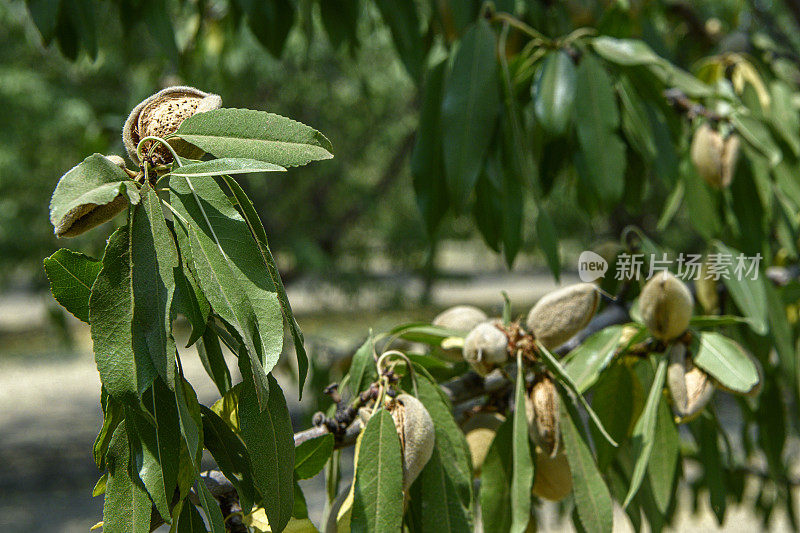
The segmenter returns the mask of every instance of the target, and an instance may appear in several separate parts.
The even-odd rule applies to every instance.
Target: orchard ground
[[[65,326],[73,341],[71,349],[60,339],[47,315],[55,307],[48,294],[0,294],[0,465],[0,531],[10,533],[38,531],[61,533],[84,532],[102,518],[102,497],[91,498],[91,488],[99,476],[89,452],[102,418],[98,403],[100,384],[94,364],[88,326],[70,318]],[[517,312],[521,313],[556,284],[544,269],[528,269],[509,274],[498,268],[494,273],[451,277],[436,283],[431,294],[431,307],[394,311],[373,311],[380,301],[414,302],[423,288],[420,280],[390,276],[376,288],[360,288],[350,294],[331,284],[312,280],[296,283],[288,293],[312,350],[322,355],[331,351],[314,349],[325,345],[340,353],[355,346],[371,326],[375,331],[407,320],[430,320],[438,310],[459,303],[472,303],[499,314],[502,303],[499,291],[506,290],[511,296]],[[753,495],[751,490],[746,504],[732,509],[723,528],[718,527],[705,499],[698,513],[693,515],[688,491],[682,491],[677,529],[681,531],[707,531],[714,530],[750,532],[760,529],[760,523],[748,509]],[[194,349],[184,350],[182,360],[187,377],[196,387],[200,401],[209,406],[219,395],[204,372]],[[324,505],[324,484],[321,476],[303,483],[311,519],[319,525]],[[285,389],[296,430],[300,430],[307,413],[302,412],[290,374],[277,376]],[[555,507],[547,507],[542,530],[559,531],[572,529],[570,524],[556,521]],[[719,411],[732,439],[737,439],[736,416],[720,401]],[[781,531],[791,530],[783,513],[776,513],[770,521],[771,530]],[[618,531],[633,531],[624,513],[617,507],[615,524]],[[577,281],[577,274],[566,274],[562,283]],[[187,333],[179,327],[179,345]],[[349,455],[345,463],[349,472],[352,464]]]

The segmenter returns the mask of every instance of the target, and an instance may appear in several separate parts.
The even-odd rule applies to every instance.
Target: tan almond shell
[[[137,145],[142,138],[149,136],[163,137],[175,132],[185,119],[194,114],[220,108],[222,104],[221,97],[189,86],[172,86],[164,89],[142,101],[131,112],[123,128],[123,142],[131,160],[138,165],[141,163],[136,152]],[[172,156],[164,146],[158,146],[154,152],[155,162],[160,164],[171,162]],[[180,148],[190,156],[199,157],[202,152],[192,154],[188,144],[178,139],[171,139],[169,143]]]
[[[711,399],[715,389],[714,383],[704,371],[692,363],[691,358],[687,357],[686,347],[681,343],[674,343],[668,350],[669,363],[667,378],[667,383],[672,399],[672,407],[675,414],[681,423],[690,421],[700,414]]]
[[[588,283],[579,283],[556,290],[544,296],[532,307],[527,316],[526,323],[529,332],[549,350],[557,348],[572,337],[586,326],[596,312],[599,300],[599,295],[594,284]]]
[[[560,452],[553,457],[537,452],[535,460],[534,479],[532,490],[533,495],[551,501],[559,501],[568,496],[572,489],[572,479],[571,472],[565,452]]]
[[[433,452],[435,441],[435,435],[433,421],[424,405],[416,398],[407,394],[398,395],[390,409],[401,444],[403,455],[403,488],[406,492],[430,459]]]
[[[537,376],[530,392],[526,397],[525,405],[530,439],[546,454],[552,457],[556,455],[559,450],[560,436],[560,398],[554,383],[549,376],[542,374]]]
[[[691,319],[694,302],[691,293],[685,284],[667,271],[663,271],[656,274],[647,282],[641,292],[639,300],[640,312],[645,324],[654,337],[664,341],[669,341],[678,337],[685,332]]]
[[[471,454],[474,476],[479,476],[484,462],[495,436],[498,428],[506,419],[498,413],[477,413],[472,416],[463,424],[462,429],[465,435]]]
[[[464,339],[463,357],[477,373],[484,376],[497,366],[506,362],[508,358],[508,337],[499,327],[499,321],[488,321],[477,325]]]

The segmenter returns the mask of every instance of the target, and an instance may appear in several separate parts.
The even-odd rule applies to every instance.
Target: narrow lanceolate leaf
[[[138,475],[148,492],[158,512],[167,523],[171,521],[170,506],[177,483],[179,465],[180,431],[177,409],[172,392],[159,380],[155,380],[153,388],[145,396],[143,401],[155,420],[156,426],[135,409],[126,409],[126,417],[125,421],[131,449],[132,468]]]
[[[403,508],[403,488],[402,455],[400,443],[393,419],[390,413],[384,409],[379,409],[370,419],[358,440],[357,446],[351,527],[352,533],[365,533],[396,532],[402,522]]]
[[[618,347],[622,331],[622,326],[611,326],[596,333],[591,336],[569,354],[569,359],[564,366],[565,370],[575,383],[577,389],[582,393],[589,389],[595,383],[606,366],[611,362]]]
[[[176,533],[207,533],[206,527],[202,517],[196,507],[189,501],[184,501],[178,520],[176,528]]]
[[[702,332],[699,337],[699,341],[695,339],[692,346],[694,364],[701,368],[726,388],[741,393],[748,393],[758,384],[759,378],[758,370],[753,360],[738,343],[716,332]]]
[[[264,501],[258,503],[265,508],[268,519],[274,530],[282,530],[291,518],[293,506],[294,442],[291,421],[285,399],[280,387],[274,377],[268,374],[270,394],[266,409],[260,410],[254,385],[249,379],[243,384],[239,399],[238,410],[241,433],[248,450],[256,488],[260,491]]]
[[[313,161],[328,159],[333,157],[331,144],[324,135],[310,127],[291,119],[267,112],[244,109],[227,109],[223,108],[193,115],[184,121],[177,130],[177,135],[186,141],[219,158],[233,158],[252,159],[284,167],[301,166]]]
[[[445,512],[450,531],[469,531],[473,530],[472,521],[472,472],[470,451],[464,435],[453,417],[452,406],[438,385],[428,372],[418,364],[414,364],[417,386],[417,397],[428,411],[434,423],[436,459],[431,459],[413,485],[412,500],[416,497],[420,505],[417,513],[425,531],[425,524],[439,524]],[[407,390],[414,390],[409,375],[403,379],[402,385]]]
[[[655,434],[658,406],[663,397],[662,392],[666,377],[667,361],[666,357],[661,357],[643,410],[633,429],[632,444],[636,459],[630,485],[622,507],[627,507],[639,489],[646,473],[655,440]]]
[[[474,531],[469,507],[464,505],[460,498],[459,491],[454,482],[455,465],[446,461],[440,448],[434,448],[432,456],[411,488],[410,495],[409,513],[416,526],[415,530],[424,533],[447,533],[458,532],[469,533]]]
[[[513,473],[511,483],[511,514],[512,518],[510,531],[513,533],[526,531],[531,518],[531,491],[534,474],[534,467],[531,455],[528,426],[525,405],[526,388],[525,383],[525,370],[522,360],[522,354],[520,350],[517,355],[517,370],[515,400],[515,409],[513,417],[512,456]]]
[[[587,53],[583,58],[577,70],[577,93],[575,107],[577,134],[585,162],[581,176],[590,190],[594,191],[605,205],[612,205],[622,197],[624,186],[625,154],[625,145],[617,134],[619,123],[619,111],[610,78],[597,59]]]
[[[209,302],[203,293],[198,281],[193,262],[188,229],[176,221],[172,226],[178,247],[180,266],[180,271],[175,271],[175,282],[176,286],[175,299],[175,309],[188,319],[192,327],[192,331],[187,342],[186,348],[190,346],[200,339],[206,330],[209,317],[211,311]]]
[[[539,122],[546,131],[557,136],[562,135],[571,121],[576,92],[576,71],[573,61],[562,49],[547,54],[542,65],[541,70],[536,82],[532,87],[534,102],[534,111]]]
[[[215,412],[202,405],[200,407],[203,425],[204,445],[214,458],[218,466],[225,476],[235,487],[240,500],[241,507],[245,513],[249,512],[258,497],[252,477],[249,454],[243,443],[226,422]]]
[[[352,395],[354,396],[365,390],[367,386],[378,378],[375,365],[374,352],[374,340],[370,331],[370,336],[358,349],[355,353],[352,358],[349,374],[348,386]]]
[[[103,514],[104,530],[122,533],[150,533],[151,502],[145,489],[139,484],[138,479],[132,479],[129,470],[129,462],[130,452],[125,424],[120,424],[115,431],[109,447],[107,461],[109,476],[107,480]]]
[[[189,459],[188,471],[179,473],[179,476],[186,475],[188,479],[194,479],[194,486],[212,533],[225,533],[224,516],[223,518],[218,504],[211,494],[205,483],[200,478],[200,470],[204,440],[202,419],[198,400],[196,394],[189,383],[177,374],[174,389],[174,397],[176,402],[181,435],[188,451]]]
[[[446,84],[442,106],[442,128],[445,170],[450,196],[457,208],[463,208],[475,186],[493,135],[500,103],[494,35],[487,21],[479,19],[464,35],[453,62],[452,70]]]
[[[166,225],[157,193],[147,184],[143,189],[141,203],[133,210],[131,229],[131,252],[133,297],[135,303],[133,313],[133,331],[134,351],[149,354],[154,366],[165,383],[173,384],[175,342],[172,334],[173,298],[175,290],[174,270],[179,266],[177,251],[172,235]]]
[[[334,440],[333,435],[329,434],[307,440],[295,448],[295,463],[294,468],[296,479],[307,479],[316,476],[323,468],[333,452]]]
[[[93,154],[66,173],[59,182],[53,194],[50,204],[50,220],[58,237],[74,236],[108,220],[123,210],[129,204],[137,204],[139,200],[139,193],[135,182],[130,179],[126,173],[103,155]]]
[[[213,330],[207,329],[204,333],[201,340],[199,340],[197,346],[198,354],[205,369],[214,382],[222,397],[231,389],[232,383],[230,371],[224,358],[218,336]]]
[[[308,369],[308,358],[305,350],[303,335],[295,318],[281,277],[269,246],[265,230],[252,202],[235,180],[226,176],[222,178],[228,186],[242,211],[245,220],[258,245],[263,260],[271,280],[276,290],[282,313],[292,335],[298,364],[299,390],[299,396],[302,400],[302,392]]]
[[[648,466],[648,476],[650,483],[650,488],[657,508],[662,514],[666,514],[672,499],[675,479],[677,472],[677,464],[680,453],[680,440],[677,428],[673,419],[670,409],[666,403],[661,401],[658,408],[654,440],[654,448],[657,452],[653,454]]]
[[[548,368],[558,380],[561,385],[571,392],[586,411],[591,422],[598,431],[612,446],[616,447],[617,443],[608,433],[603,426],[599,418],[583,396],[575,383],[565,369],[553,355],[538,341],[536,343],[543,361]]]
[[[573,479],[573,489],[577,511],[584,530],[588,533],[601,533],[611,531],[613,527],[613,506],[610,493],[598,469],[589,447],[576,425],[582,422],[574,410],[568,409],[562,402],[561,428],[564,445]]]
[[[745,258],[745,269],[737,272],[737,259],[740,255],[738,251],[717,242],[716,247],[721,256],[732,258],[732,264],[723,266],[723,281],[733,300],[741,312],[747,319],[752,330],[760,335],[766,334],[768,330],[768,317],[766,292],[763,286],[763,277],[761,272],[748,272],[747,258]]]
[[[210,180],[170,177],[171,203],[188,225],[192,257],[199,282],[214,311],[236,330],[244,343],[261,408],[266,408],[268,392],[266,373],[274,367],[281,352],[283,341],[283,323],[277,295],[266,270],[257,245],[244,220],[217,184]]]
[[[132,327],[134,311],[132,276],[130,232],[128,226],[122,226],[110,238],[103,257],[103,266],[93,285],[89,313],[96,362],[101,381],[108,392],[118,400],[131,404],[137,404],[141,395],[151,384],[158,373],[149,354],[134,350]]]
[[[101,269],[102,263],[83,254],[66,249],[60,249],[44,260],[44,268],[50,284],[50,290],[54,297],[65,309],[84,322],[89,322],[89,302],[92,285]]]
[[[381,12],[381,16],[391,32],[394,44],[400,58],[409,73],[414,80],[420,80],[425,59],[424,37],[420,34],[420,22],[417,13],[417,8],[415,2],[395,2],[388,0],[377,0],[375,4]]]
[[[170,173],[175,176],[196,177],[228,175],[264,172],[287,171],[284,167],[261,161],[252,159],[234,158],[222,158],[213,160],[187,164],[174,170]]]
[[[481,472],[480,500],[484,531],[488,533],[505,533],[509,531],[511,524],[511,496],[510,491],[512,484],[512,455],[513,419],[507,419],[498,429],[484,461]]]
[[[116,427],[124,420],[124,413],[123,406],[111,397],[103,388],[101,391],[101,402],[104,417],[102,426],[95,440],[93,447],[93,457],[96,465],[100,471],[105,470],[105,455]]]
[[[601,36],[592,40],[591,43],[594,49],[600,56],[609,61],[625,66],[631,66],[651,64],[659,64],[664,62],[646,43],[640,40],[632,39],[621,39],[605,36]]]

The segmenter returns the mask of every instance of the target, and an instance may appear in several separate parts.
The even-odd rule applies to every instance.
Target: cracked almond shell
[[[222,103],[220,96],[186,86],[175,86],[164,89],[144,100],[132,110],[123,128],[123,141],[129,156],[137,165],[142,164],[135,150],[141,139],[150,136],[164,137],[175,132],[183,121],[194,114],[220,108]],[[176,137],[168,141],[177,151],[191,158],[199,158],[203,152]],[[168,149],[162,145],[157,145],[153,153],[153,163],[158,164],[168,164],[174,159]],[[151,148],[153,142],[147,142],[143,145],[145,151]]]
[[[675,339],[685,332],[689,325],[692,314],[694,302],[691,293],[686,285],[669,272],[664,271],[656,274],[647,282],[641,292],[639,300],[640,312],[645,325],[654,337],[663,341],[669,341]]]
[[[543,453],[551,457],[555,456],[559,452],[560,436],[560,397],[553,381],[549,376],[543,374],[537,376],[530,392],[526,397],[525,405],[530,438],[540,449]]]
[[[681,423],[690,421],[700,414],[712,397],[715,389],[715,385],[708,375],[701,369],[695,366],[687,355],[686,347],[681,343],[672,344],[668,351],[669,364],[667,374],[667,383],[672,399],[672,405],[673,411]]]
[[[526,323],[529,332],[549,350],[555,349],[571,338],[579,331],[584,328],[595,314],[599,301],[599,295],[594,284],[588,283],[578,283],[552,292],[544,296],[532,307],[527,316]]]

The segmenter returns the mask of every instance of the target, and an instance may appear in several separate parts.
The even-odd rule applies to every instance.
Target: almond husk
[[[597,309],[599,298],[596,286],[590,283],[579,283],[552,292],[544,296],[531,308],[526,319],[526,326],[536,339],[549,350],[557,348],[585,327],[594,315]]]
[[[530,392],[526,397],[525,405],[530,438],[541,450],[545,454],[551,457],[555,456],[559,450],[560,444],[560,397],[552,379],[547,374],[540,374],[535,377],[533,386]]]

